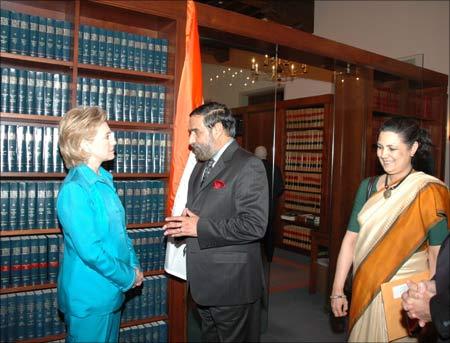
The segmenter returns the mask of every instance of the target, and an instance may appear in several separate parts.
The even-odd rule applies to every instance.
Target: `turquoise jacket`
[[[58,305],[61,311],[67,315],[79,317],[83,317],[110,313],[120,308],[124,300],[124,292],[133,286],[135,279],[135,269],[140,267],[131,241],[126,231],[125,213],[114,187],[111,174],[104,169],[100,167],[98,175],[86,165],[82,164],[70,169],[69,173],[65,179],[59,193],[57,201],[57,211],[59,220],[62,225],[64,237],[64,254],[58,277]]]

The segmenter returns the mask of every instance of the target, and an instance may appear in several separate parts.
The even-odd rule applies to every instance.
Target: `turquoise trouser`
[[[88,343],[97,342],[118,342],[119,331],[120,327],[120,310],[106,315],[88,316],[83,318],[71,316],[65,316],[65,320],[67,327],[67,331],[66,342],[90,342]]]

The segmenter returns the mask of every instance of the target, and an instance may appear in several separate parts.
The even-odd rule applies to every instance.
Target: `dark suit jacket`
[[[268,219],[268,187],[266,173],[261,161],[242,148],[234,141],[225,150],[202,185],[200,186],[205,162],[198,162],[190,176],[187,203],[187,207],[200,217],[197,226],[198,238],[187,238],[187,277],[192,297],[197,304],[205,306],[223,306],[252,303],[261,297],[264,281],[259,240],[264,236]]]
[[[433,323],[440,337],[440,341],[450,342],[450,266],[450,236],[449,234],[442,244],[438,256],[435,275],[433,278],[436,283],[436,295],[430,299],[430,310]]]

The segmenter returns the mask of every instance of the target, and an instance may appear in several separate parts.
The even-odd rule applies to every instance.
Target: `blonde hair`
[[[81,143],[83,139],[89,140],[94,138],[97,128],[106,121],[106,112],[99,107],[77,107],[68,111],[61,120],[59,124],[59,149],[65,164],[66,168],[70,169],[78,164],[86,162],[88,157],[86,153],[81,147]]]

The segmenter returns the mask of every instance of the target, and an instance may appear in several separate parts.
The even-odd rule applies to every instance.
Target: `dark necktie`
[[[210,172],[212,168],[214,163],[214,159],[211,159],[207,161],[206,166],[204,170],[201,182],[201,185],[203,185],[205,179],[206,179]]]

